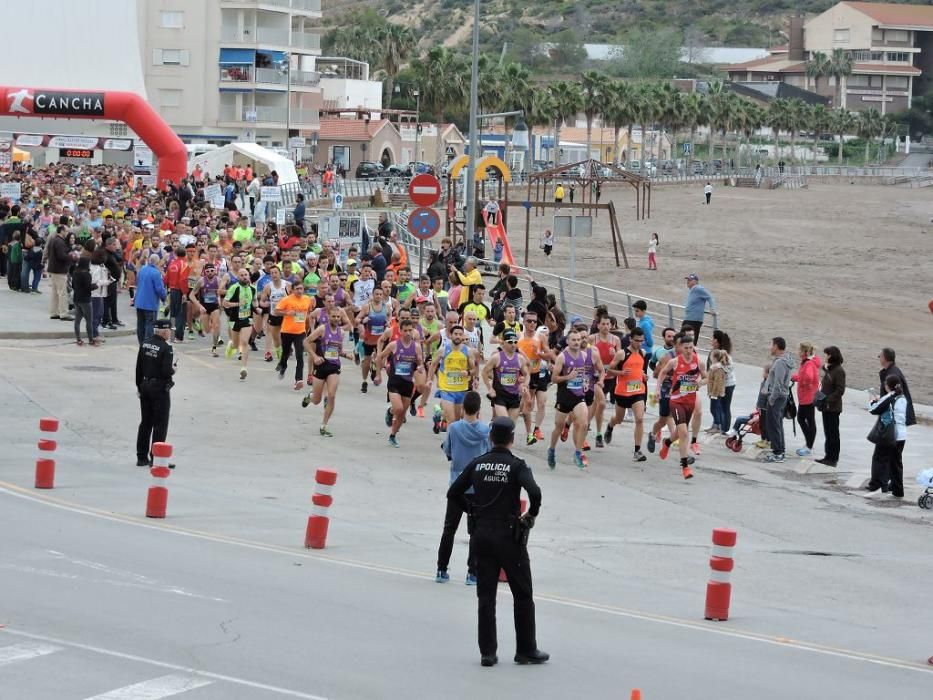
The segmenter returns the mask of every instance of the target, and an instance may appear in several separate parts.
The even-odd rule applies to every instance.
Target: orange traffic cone
[[[633,689],[631,692],[630,700],[642,700],[642,697],[640,689]]]

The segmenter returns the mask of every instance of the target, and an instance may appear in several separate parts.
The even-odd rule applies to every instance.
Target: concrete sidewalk
[[[5,284],[0,285],[0,339],[74,339],[73,322],[49,319],[49,296],[51,292],[51,284],[49,278],[42,278],[39,288],[40,294],[26,294],[13,291]],[[129,294],[124,290],[120,290],[118,297],[118,319],[127,325],[116,331],[101,329],[102,338],[130,336],[136,333],[136,315],[134,310],[129,304]],[[84,333],[82,321],[82,337]]]

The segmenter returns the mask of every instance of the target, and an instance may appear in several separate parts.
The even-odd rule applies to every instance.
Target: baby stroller
[[[922,471],[918,474],[916,478],[918,484],[925,487],[925,492],[918,498],[918,504],[920,508],[933,510],[933,468]]]
[[[740,419],[735,422],[739,425],[735,435],[728,437],[725,442],[726,446],[734,452],[741,452],[743,443],[743,438],[749,434],[761,436],[760,419],[760,411],[756,409],[743,423]]]

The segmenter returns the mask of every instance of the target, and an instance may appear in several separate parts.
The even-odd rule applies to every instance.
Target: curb
[[[0,340],[50,339],[74,339],[74,333],[69,326],[69,331],[24,331],[0,332]],[[122,330],[109,332],[104,338],[105,340],[111,338],[135,336],[136,332],[134,328],[133,330]]]

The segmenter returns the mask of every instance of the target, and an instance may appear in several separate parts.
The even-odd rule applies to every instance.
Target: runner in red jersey
[[[657,378],[661,384],[667,376],[671,375],[672,382],[670,398],[670,406],[671,416],[674,420],[683,475],[685,479],[691,479],[693,475],[688,463],[688,430],[696,405],[696,397],[700,386],[706,384],[707,378],[705,369],[700,363],[691,338],[680,335],[680,353],[674,360],[667,362]],[[659,455],[662,459],[666,459],[673,440],[667,437],[663,442]]]

